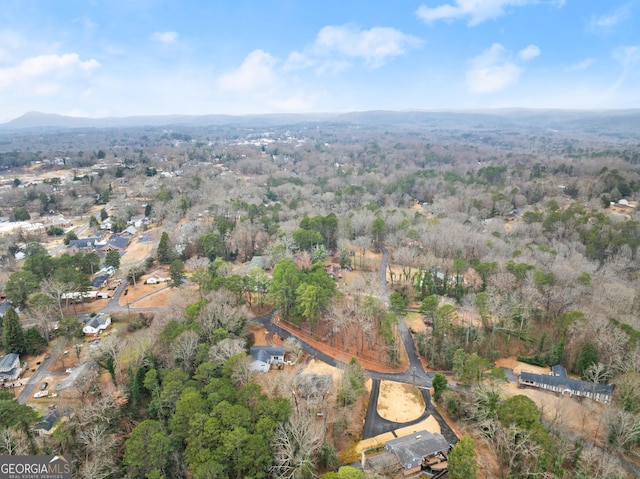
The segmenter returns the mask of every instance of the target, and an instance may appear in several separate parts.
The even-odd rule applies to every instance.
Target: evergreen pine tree
[[[171,277],[170,287],[179,287],[182,283],[185,276],[183,271],[184,267],[183,262],[179,259],[175,259],[171,264],[169,269],[170,279]]]
[[[469,435],[465,435],[461,439],[459,443],[452,449],[448,456],[449,476],[452,479],[475,479],[477,476],[477,468],[476,457],[473,439]]]
[[[167,232],[163,232],[157,249],[157,256],[159,264],[170,264],[175,257],[173,250],[173,245],[172,245]]]
[[[24,333],[17,314],[13,308],[9,308],[6,312],[3,320],[3,344],[6,353],[16,353],[20,354],[25,352],[25,344]]]

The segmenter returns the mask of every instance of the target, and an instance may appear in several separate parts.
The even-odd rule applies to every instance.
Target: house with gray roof
[[[99,314],[88,320],[84,325],[82,330],[85,335],[96,335],[108,328],[112,321],[110,316],[99,313]]]
[[[19,355],[16,353],[9,353],[3,357],[0,361],[0,382],[13,381],[18,378],[21,372],[20,361]]]
[[[566,369],[560,365],[553,366],[550,374],[536,374],[525,372],[521,372],[518,379],[518,387],[533,387],[571,396],[586,397],[602,403],[609,403],[613,395],[613,386],[609,385],[583,381],[574,379],[568,377]]]
[[[70,414],[65,410],[56,407],[52,409],[44,416],[41,419],[34,427],[34,432],[42,436],[51,436],[54,431],[54,426],[56,422],[68,416]]]
[[[285,356],[284,348],[280,347],[266,346],[254,346],[250,348],[250,355],[252,359],[251,368],[253,371],[268,372],[272,364],[279,365],[284,362],[284,354]]]
[[[390,440],[385,443],[385,449],[396,456],[402,468],[404,475],[414,474],[421,471],[423,464],[427,462],[429,458],[440,455],[445,459],[451,447],[443,435],[430,432],[426,430],[422,430],[417,432]]]
[[[67,250],[69,254],[74,254],[78,252],[93,252],[96,242],[96,238],[81,238],[83,239],[70,240],[67,246]]]
[[[126,236],[130,237],[134,236],[138,232],[137,228],[133,226],[129,226],[120,233],[122,236]]]
[[[98,289],[105,287],[110,276],[106,275],[99,275],[94,278],[91,283],[93,288]]]
[[[99,247],[99,251],[103,253],[113,250],[120,252],[124,251],[129,244],[130,240],[126,237],[114,234],[107,240],[106,244]]]

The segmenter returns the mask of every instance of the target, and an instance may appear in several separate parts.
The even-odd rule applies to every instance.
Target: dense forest
[[[192,301],[155,312],[153,319],[131,319],[121,338],[103,341],[73,403],[71,417],[46,440],[33,437],[34,412],[3,391],[0,448],[3,453],[72,453],[80,477],[196,477],[360,477],[358,472],[338,466],[359,460],[345,453],[346,416],[365,399],[363,370],[357,361],[347,364],[330,421],[317,422],[313,408],[297,402],[293,380],[279,387],[259,385],[249,367],[248,348],[253,344],[254,316],[277,308],[283,320],[334,346],[353,340],[356,353],[376,352],[375,359],[393,369],[401,363],[396,324],[416,310],[431,327],[413,337],[430,370],[450,372],[462,388],[436,390],[439,407],[467,433],[494,453],[505,477],[632,477],[640,445],[640,254],[640,146],[638,114],[608,115],[550,112],[527,115],[387,114],[382,112],[326,119],[210,125],[17,130],[0,134],[1,216],[8,221],[59,215],[90,216],[93,230],[110,215],[112,231],[122,231],[133,216],[144,215],[164,234],[149,260],[121,272],[132,283],[156,264],[170,265],[172,286],[179,289],[186,278],[198,290]],[[52,255],[39,244],[54,236],[77,239],[51,227],[45,233],[19,229],[0,237],[3,292],[34,325],[21,331],[12,312],[1,321],[4,352],[36,353],[62,341],[71,345],[81,333],[62,301],[64,291],[84,291],[102,259],[85,253]],[[505,356],[544,367],[560,364],[582,380],[615,386],[614,400],[603,410],[603,440],[583,436],[544,419],[542,410],[524,396],[502,397],[498,389],[501,373],[483,374]],[[381,297],[377,271],[365,259],[383,248],[389,251],[388,298]],[[329,262],[359,273],[347,286],[331,277],[325,267]],[[26,184],[35,167],[48,174],[45,181]],[[61,319],[57,332],[46,326],[51,315]],[[299,354],[297,345],[290,344],[287,352]],[[106,263],[120,267],[113,255]]]

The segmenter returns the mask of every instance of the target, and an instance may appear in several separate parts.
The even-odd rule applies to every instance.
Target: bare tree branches
[[[274,464],[271,469],[275,478],[282,479],[294,479],[307,477],[315,472],[316,462],[316,455],[322,446],[325,434],[323,424],[316,419],[314,415],[307,413],[295,414],[284,424],[278,424],[274,433],[272,444],[274,455]]]

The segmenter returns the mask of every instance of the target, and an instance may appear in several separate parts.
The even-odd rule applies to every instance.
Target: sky
[[[92,117],[174,114],[250,114],[303,112],[336,112],[374,110],[465,110],[512,107],[574,109],[617,109],[640,108],[640,0],[320,0],[3,0],[0,9],[0,122],[8,121],[30,111]]]

